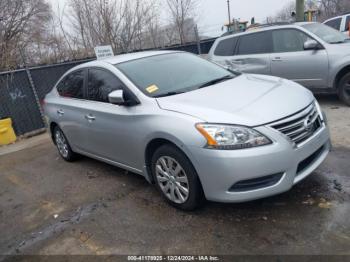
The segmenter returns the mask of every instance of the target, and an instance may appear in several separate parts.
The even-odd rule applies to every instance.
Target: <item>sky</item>
[[[256,22],[263,22],[268,16],[272,16],[287,4],[294,0],[230,0],[231,17],[248,21],[254,16]],[[198,14],[197,20],[199,29],[202,34],[215,36],[221,34],[221,28],[228,20],[227,0],[198,0],[198,9],[196,13]],[[62,7],[68,0],[48,0],[54,8],[59,3]]]
[[[264,22],[268,16],[272,16],[286,5],[292,1],[290,0],[230,0],[231,18],[240,18],[241,21],[250,21],[253,16],[256,22]],[[221,30],[222,25],[228,22],[227,0],[199,0],[199,12],[198,22],[201,32],[209,32],[213,33],[216,30]]]

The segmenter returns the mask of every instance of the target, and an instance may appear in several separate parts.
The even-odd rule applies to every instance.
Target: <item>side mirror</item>
[[[304,45],[304,50],[315,50],[319,49],[319,43],[317,41],[313,40],[309,40],[305,42]]]
[[[124,97],[123,90],[115,90],[108,94],[108,99],[111,104],[122,105],[126,104],[125,103]]]

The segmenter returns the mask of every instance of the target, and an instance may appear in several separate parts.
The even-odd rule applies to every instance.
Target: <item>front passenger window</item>
[[[291,52],[295,52],[304,51],[304,44],[306,41],[312,39],[304,33],[298,30],[291,29],[287,29],[285,30],[276,30],[272,32],[273,44],[275,53]]]
[[[104,70],[100,69],[89,69],[88,76],[88,88],[87,86],[88,99],[90,100],[102,102],[108,102],[108,94],[112,92],[113,91],[123,89],[123,83],[113,74]]]

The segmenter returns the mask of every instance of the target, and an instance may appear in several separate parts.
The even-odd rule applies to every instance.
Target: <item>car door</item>
[[[310,88],[318,88],[327,87],[327,83],[329,71],[328,55],[324,48],[316,50],[304,50],[304,43],[309,40],[315,40],[301,30],[290,28],[292,29],[280,29],[272,31],[273,50],[273,54],[271,54],[271,74],[280,77],[295,81],[304,86]]]
[[[54,112],[56,115],[57,122],[67,138],[72,147],[77,149],[82,150],[86,147],[86,141],[84,138],[84,124],[85,126],[84,115],[86,114],[86,110],[84,105],[85,94],[86,96],[84,87],[86,75],[86,69],[81,69],[70,73],[61,80],[58,84],[56,88],[59,95],[60,96],[59,103],[52,105],[55,107]]]
[[[114,73],[106,69],[93,67],[88,69],[87,96],[88,101],[86,107],[88,110],[85,119],[86,129],[88,130],[86,139],[88,140],[89,145],[86,152],[95,156],[118,163],[128,165],[134,165],[131,160],[129,152],[133,151],[133,145],[138,143],[136,138],[130,140],[130,127],[134,125],[135,118],[133,118],[135,111],[135,107],[131,106],[120,106],[109,103],[108,98],[108,94],[116,90],[123,90],[126,95],[128,91],[122,82],[118,79]]]
[[[253,33],[242,35],[239,37],[235,52],[235,56],[229,61],[231,68],[239,71],[248,73],[267,74],[271,74],[270,62],[270,58],[269,54],[272,50],[271,35],[270,31],[262,31],[264,32]]]

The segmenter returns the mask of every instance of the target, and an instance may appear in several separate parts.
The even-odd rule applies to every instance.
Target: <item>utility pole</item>
[[[230,31],[231,25],[231,21],[230,6],[230,0],[227,0],[228,12],[229,26],[228,27]]]
[[[198,30],[197,23],[194,28],[195,35],[197,44],[197,50],[199,55],[201,55],[201,48],[199,35]]]
[[[296,22],[303,22],[304,20],[304,4],[305,0],[296,0]]]

